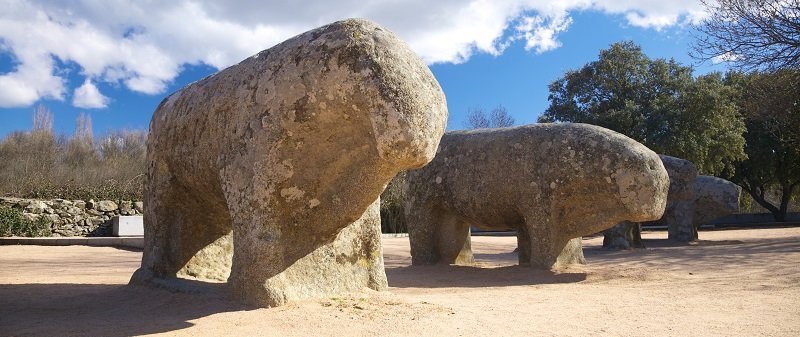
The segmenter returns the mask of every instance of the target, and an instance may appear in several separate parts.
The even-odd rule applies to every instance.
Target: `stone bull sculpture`
[[[440,87],[425,63],[391,32],[366,20],[345,20],[306,32],[186,87],[164,99],[152,117],[148,142],[148,170],[145,191],[145,242],[141,268],[132,276],[131,283],[171,286],[176,275],[202,274],[204,268],[226,268],[224,259],[230,259],[230,269],[211,274],[225,274],[234,296],[246,302],[263,306],[279,305],[289,301],[363,289],[386,289],[387,283],[381,254],[378,198],[388,181],[399,171],[423,166],[432,159],[447,122],[446,102]],[[232,232],[232,240],[222,249],[205,249]]]
[[[697,175],[697,169],[692,162],[679,158],[663,155],[659,156],[670,178],[666,207],[662,218],[654,222],[667,225],[669,239],[677,241],[690,241],[692,233],[692,219],[694,212],[694,182]],[[641,223],[624,221],[604,231],[603,247],[613,249],[645,248],[641,238]]]
[[[741,192],[741,187],[730,181],[724,179],[711,176],[700,175],[695,179],[694,188],[695,202],[693,220],[694,239],[697,239],[697,230],[700,226],[708,223],[718,218],[738,212]]]
[[[667,174],[657,154],[626,136],[600,127],[583,124],[536,124],[510,128],[450,132],[443,137],[434,160],[424,168],[408,172],[406,187],[406,218],[409,230],[413,264],[452,263],[468,264],[473,261],[470,245],[470,225],[489,230],[515,229],[518,234],[519,262],[537,268],[551,268],[583,260],[580,237],[606,229],[623,220],[644,221],[660,218],[664,210],[669,182]]]
[[[668,198],[668,205],[663,218],[657,224],[664,223],[668,224],[670,239],[685,242],[698,240],[698,230],[700,226],[718,218],[737,212],[739,208],[739,201],[741,190],[739,186],[725,179],[710,176],[698,175],[687,185],[686,177],[693,177],[693,169],[685,164],[680,164],[689,175],[681,175],[679,171],[675,171],[675,164],[686,160],[665,160],[664,164],[671,177],[670,194]],[[646,248],[641,239],[641,224],[625,221],[603,232],[604,236],[603,246],[612,249]],[[683,196],[687,195],[690,190],[691,199],[687,199]],[[679,192],[672,194],[673,186]],[[680,227],[675,225],[680,223]],[[669,158],[673,157],[661,156]]]
[[[668,229],[668,239],[676,241],[687,242],[692,240],[692,227],[694,211],[694,183],[697,176],[697,170],[695,165],[690,161],[674,157],[664,155],[660,155],[662,161],[668,173],[670,180],[670,185],[667,200],[667,205],[663,216],[659,221],[667,225]]]

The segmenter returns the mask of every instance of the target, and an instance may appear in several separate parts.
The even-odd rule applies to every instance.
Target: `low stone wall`
[[[61,199],[45,200],[28,199],[5,197],[0,197],[0,207],[20,209],[26,218],[33,220],[43,217],[49,218],[52,222],[51,231],[51,236],[112,236],[112,218],[117,215],[140,215],[144,211],[142,202],[104,200],[100,201],[68,200]]]

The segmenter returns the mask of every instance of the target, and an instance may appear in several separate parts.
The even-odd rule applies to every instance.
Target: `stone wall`
[[[27,199],[7,197],[0,197],[0,207],[13,208],[22,211],[25,218],[35,220],[42,216],[51,219],[51,236],[112,236],[112,218],[117,215],[140,215],[144,211],[142,202],[104,200],[100,201],[68,200],[61,199],[45,200]]]

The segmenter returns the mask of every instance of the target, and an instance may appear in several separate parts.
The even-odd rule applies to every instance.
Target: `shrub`
[[[35,220],[31,220],[27,219],[23,216],[22,212],[16,209],[8,208],[0,208],[0,236],[17,236],[34,237],[49,236],[52,223],[49,218],[41,216]]]

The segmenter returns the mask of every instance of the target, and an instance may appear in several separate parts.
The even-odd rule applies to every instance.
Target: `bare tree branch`
[[[704,61],[715,61],[724,60],[743,70],[774,70],[786,68],[800,69],[800,0],[701,0],[711,16],[696,26],[695,42],[691,54],[694,58]]]
[[[485,128],[489,128],[489,121],[486,116],[485,112],[480,108],[472,108],[468,110],[467,116],[467,120],[465,124],[466,128],[474,129]]]
[[[470,129],[489,128],[494,128],[509,127],[515,125],[515,120],[508,112],[506,108],[501,105],[491,111],[488,117],[482,108],[472,108],[468,110],[467,116],[467,120],[465,123],[465,127]]]
[[[490,113],[489,122],[490,120],[490,126],[494,128],[507,127],[513,126],[515,124],[515,120],[508,112],[506,108],[501,105],[492,110]]]

